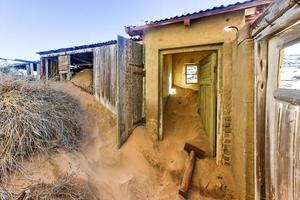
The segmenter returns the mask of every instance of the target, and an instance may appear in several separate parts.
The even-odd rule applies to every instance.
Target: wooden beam
[[[299,105],[300,103],[300,92],[299,90],[283,89],[278,89],[274,91],[274,98],[280,101],[284,101],[294,105]]]
[[[49,63],[48,59],[45,59],[45,77],[48,82],[49,79]]]
[[[261,18],[262,16],[256,21],[252,24],[252,37],[259,39],[259,38],[263,38],[267,36],[285,29],[298,21],[300,17],[300,6],[292,4],[287,3],[291,1],[277,1],[277,4],[273,5],[270,9],[269,8],[263,16],[263,18]],[[278,7],[273,7],[277,5]]]
[[[76,57],[78,56],[72,55],[71,54],[71,58],[84,63],[87,64],[92,64],[93,62],[92,60],[91,62],[81,58]]]
[[[191,26],[191,22],[190,18],[186,18],[185,20],[184,18],[184,26],[188,26],[186,27]]]
[[[41,67],[40,63],[37,63],[37,75],[36,79],[39,80],[40,80],[41,76]]]
[[[89,48],[85,49],[75,50],[70,51],[55,53],[54,53],[43,55],[41,56],[46,58],[49,57],[53,57],[60,56],[69,55],[81,53],[93,52],[95,48]]]

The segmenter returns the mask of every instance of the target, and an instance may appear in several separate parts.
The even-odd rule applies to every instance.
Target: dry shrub
[[[0,187],[0,200],[94,200],[98,199],[93,195],[93,193],[87,185],[82,185],[75,179],[73,175],[68,174],[63,176],[59,179],[51,183],[40,182],[36,182],[28,186],[19,193],[15,194],[5,189]]]
[[[0,186],[0,200],[12,200],[13,199],[13,195],[8,191],[4,188]]]
[[[56,181],[52,183],[44,183],[42,182],[31,185],[24,190],[16,199],[19,200],[89,200],[96,199],[92,194],[88,187],[81,185],[75,181],[75,179],[71,176],[67,175],[57,181]]]
[[[72,150],[78,147],[81,136],[81,130],[79,121],[80,113],[79,103],[70,95],[61,91],[55,90],[43,83],[33,82],[2,75],[0,78],[0,164],[0,182],[5,182],[12,171],[25,172],[20,162],[36,153],[51,153],[60,149],[67,150]]]

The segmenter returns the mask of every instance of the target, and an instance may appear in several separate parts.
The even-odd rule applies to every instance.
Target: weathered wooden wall
[[[143,114],[143,53],[143,46],[129,39],[118,36],[118,57],[117,61],[118,65],[118,90],[117,88],[118,94],[118,145],[119,147],[125,142],[132,132],[136,126],[137,126],[142,122]]]
[[[57,77],[59,73],[58,66],[58,61],[56,60],[49,60],[49,78],[52,79],[50,78],[55,78]]]
[[[273,151],[271,154],[272,165],[270,167],[271,172],[270,173],[271,177],[272,189],[272,193],[271,197],[275,199],[298,200],[300,197],[300,193],[299,191],[300,185],[300,128],[299,124],[300,120],[299,114],[300,114],[300,91],[291,91],[280,89],[274,92],[274,97],[276,102],[275,111],[276,115],[276,119],[275,124],[268,124],[275,126],[275,132],[274,137],[270,138],[270,142],[276,145],[273,145]]]
[[[252,26],[252,36],[255,42],[255,138],[256,142],[255,147],[255,154],[256,158],[255,163],[256,171],[255,175],[256,183],[256,199],[281,199],[294,200],[299,199],[299,154],[300,150],[299,139],[299,111],[300,107],[299,94],[299,90],[295,91],[278,89],[280,61],[281,58],[280,53],[281,49],[286,45],[300,37],[299,31],[300,27],[297,23],[300,18],[300,6],[293,0],[289,1],[275,0],[271,6]]]
[[[117,56],[116,58],[117,50],[117,45],[108,45],[100,47],[94,49],[94,57],[93,74],[94,90],[94,94],[97,100],[98,101],[105,106],[110,110],[116,114],[117,88]]]
[[[59,69],[57,70],[62,71],[68,71],[70,62],[70,57],[69,55],[65,55],[63,56],[59,56],[58,59],[58,64],[59,62],[58,67]]]

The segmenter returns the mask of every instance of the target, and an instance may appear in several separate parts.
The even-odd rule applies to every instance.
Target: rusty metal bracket
[[[133,71],[133,74],[138,75],[145,76],[146,75],[146,71],[139,72],[135,71],[134,73]]]
[[[144,67],[144,64],[139,64],[133,63],[129,63],[130,66],[140,67]]]

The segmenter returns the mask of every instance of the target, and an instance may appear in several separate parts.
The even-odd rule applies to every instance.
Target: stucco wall
[[[248,32],[246,27],[240,31],[240,35],[238,47],[234,49],[233,60],[235,61],[233,65],[232,76],[232,106],[232,130],[232,166],[235,178],[237,183],[246,183],[240,186],[240,190],[242,199],[253,200],[254,198],[254,124],[254,120],[253,116],[254,112],[254,72],[253,43],[252,39],[245,38],[241,38],[244,31]]]
[[[172,83],[173,75],[172,70],[173,72],[173,62],[172,57],[174,57],[170,54],[171,55],[165,55],[163,59],[164,59],[163,62],[164,63],[163,68],[163,87],[163,103],[164,109],[166,104],[166,103],[169,96],[169,91],[171,87],[172,89]]]
[[[147,127],[150,132],[153,133],[154,138],[157,138],[158,125],[159,91],[159,54],[160,50],[172,48],[193,46],[198,45],[222,44],[222,65],[223,69],[222,73],[224,77],[221,84],[223,85],[222,93],[223,103],[223,111],[224,115],[230,115],[230,108],[231,100],[230,96],[231,90],[231,63],[232,43],[236,37],[236,31],[226,32],[224,30],[224,26],[233,25],[240,27],[244,25],[244,11],[239,11],[237,12],[225,14],[193,21],[190,27],[186,27],[181,23],[155,28],[148,30],[144,33],[143,40],[145,47],[145,57],[146,79],[146,91],[147,119]]]
[[[227,136],[231,134],[231,123],[232,119],[231,115],[235,115],[234,120],[240,116],[238,113],[231,113],[231,107],[232,103],[231,99],[232,83],[232,55],[233,45],[237,35],[236,31],[227,32],[223,31],[225,26],[236,26],[240,28],[244,26],[244,11],[237,11],[237,12],[225,14],[193,21],[190,27],[186,27],[181,23],[146,30],[143,37],[143,41],[145,46],[146,89],[146,97],[147,121],[146,125],[148,130],[152,135],[154,139],[158,139],[159,93],[159,60],[161,50],[176,48],[181,47],[186,47],[217,44],[222,44],[222,49],[221,62],[222,70],[220,71],[222,78],[219,82],[218,98],[222,100],[221,101],[219,106],[220,118],[219,124],[220,128],[217,136],[219,141],[222,140],[226,142],[225,132]],[[246,163],[241,164],[238,162],[232,163],[236,173],[242,174],[245,178],[244,172],[245,174],[247,170]],[[246,184],[245,179],[239,178],[237,174],[236,178],[238,185],[242,191],[246,191]],[[218,163],[228,163],[232,162],[229,154],[227,157],[223,157]],[[224,153],[226,145],[219,145],[217,150],[219,155]],[[243,146],[237,145],[236,149],[238,153],[247,151]],[[238,139],[238,135],[236,140],[243,140],[243,138]],[[247,123],[243,120],[242,122]]]
[[[180,87],[188,89],[196,90],[200,89],[199,88],[198,84],[186,84],[185,75],[185,65],[187,64],[196,63],[194,64],[199,64],[199,61],[203,59],[205,57],[209,55],[209,52],[190,52],[186,53],[183,53],[173,54],[173,84]]]

